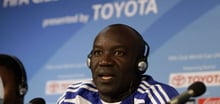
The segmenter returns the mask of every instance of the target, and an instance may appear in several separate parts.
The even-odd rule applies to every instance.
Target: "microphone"
[[[45,100],[42,98],[39,97],[35,98],[31,100],[30,100],[28,104],[46,104]]]
[[[185,104],[188,100],[190,97],[197,97],[201,95],[206,91],[206,87],[204,83],[199,81],[195,82],[188,87],[187,91],[186,91],[172,99],[169,103],[168,101],[168,104]]]

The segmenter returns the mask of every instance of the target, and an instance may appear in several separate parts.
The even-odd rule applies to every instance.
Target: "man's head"
[[[4,89],[3,102],[3,104],[23,104],[23,102],[25,94],[26,93],[28,88],[26,80],[26,73],[24,68],[23,65],[20,60],[13,56],[8,55],[4,54],[0,54],[0,76],[2,80]]]
[[[91,62],[89,63],[91,69],[94,82],[96,85],[102,99],[109,102],[113,102],[118,101],[126,97],[132,93],[137,87],[139,83],[141,74],[138,68],[138,63],[140,59],[145,58],[145,47],[146,43],[145,42],[136,30],[126,25],[120,24],[113,24],[103,29],[97,36],[94,41],[93,48],[89,56],[89,58]]]

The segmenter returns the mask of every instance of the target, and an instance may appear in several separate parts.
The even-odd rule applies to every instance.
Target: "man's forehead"
[[[119,34],[103,34],[105,35],[101,35],[95,39],[97,40],[94,41],[94,45],[99,46],[104,46],[102,45],[107,46],[113,45],[111,46],[125,47],[129,46],[132,40],[126,37]]]
[[[125,26],[111,26],[109,27],[108,27],[102,30],[100,33],[101,34],[111,33],[116,34],[136,34],[136,32],[130,28]]]
[[[95,42],[98,41],[112,41],[125,43],[130,42],[135,42],[137,38],[136,39],[137,35],[133,32],[125,30],[110,30],[102,32],[96,37]]]
[[[108,45],[98,44],[94,44],[93,48],[105,48],[118,49],[127,49],[130,48],[126,45],[122,44],[111,44],[107,46]]]

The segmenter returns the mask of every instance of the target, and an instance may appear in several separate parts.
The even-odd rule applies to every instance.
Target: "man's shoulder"
[[[73,103],[75,104],[77,102],[81,102],[81,103],[83,102],[87,104],[92,104],[90,100],[88,99],[93,99],[97,98],[98,94],[96,93],[98,93],[97,89],[94,84],[92,80],[85,80],[81,81],[77,81],[76,83],[76,80],[73,84],[69,85],[65,92],[59,99],[57,102],[59,103],[57,104],[60,104],[64,102],[69,104],[70,103],[72,104]]]
[[[169,101],[174,97],[178,95],[178,93],[175,88],[172,87],[167,84],[162,83],[154,80],[151,76],[147,75],[143,75],[142,78],[141,83],[140,83],[136,94],[140,97],[141,97],[146,100],[146,102],[158,103],[159,104],[163,103],[164,104],[164,103]]]
[[[142,77],[142,80],[140,84],[139,89],[143,90],[141,91],[147,93],[153,92],[152,93],[158,92],[159,93],[165,93],[169,95],[169,94],[173,95],[177,95],[178,93],[176,89],[171,86],[167,84],[156,81],[150,76],[148,75],[146,75]]]
[[[95,85],[92,80],[86,80],[82,81],[76,82],[68,86],[67,91],[68,92],[74,93],[89,92],[97,92],[97,89]]]

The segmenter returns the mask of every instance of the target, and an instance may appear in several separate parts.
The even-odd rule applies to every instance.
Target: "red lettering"
[[[188,84],[190,84],[196,81],[201,81],[205,83],[212,84],[220,83],[220,75],[219,74],[216,74],[212,75],[201,75],[189,76],[187,77],[188,81]]]
[[[220,99],[213,99],[209,98],[211,99],[206,99],[203,104],[220,104]]]
[[[50,90],[48,91],[55,93],[53,92],[57,92],[56,91],[59,87],[58,83],[53,83],[49,84],[49,86],[47,90]]]
[[[208,83],[213,83],[213,76],[212,75],[208,75],[206,76],[205,77],[205,82]]]

